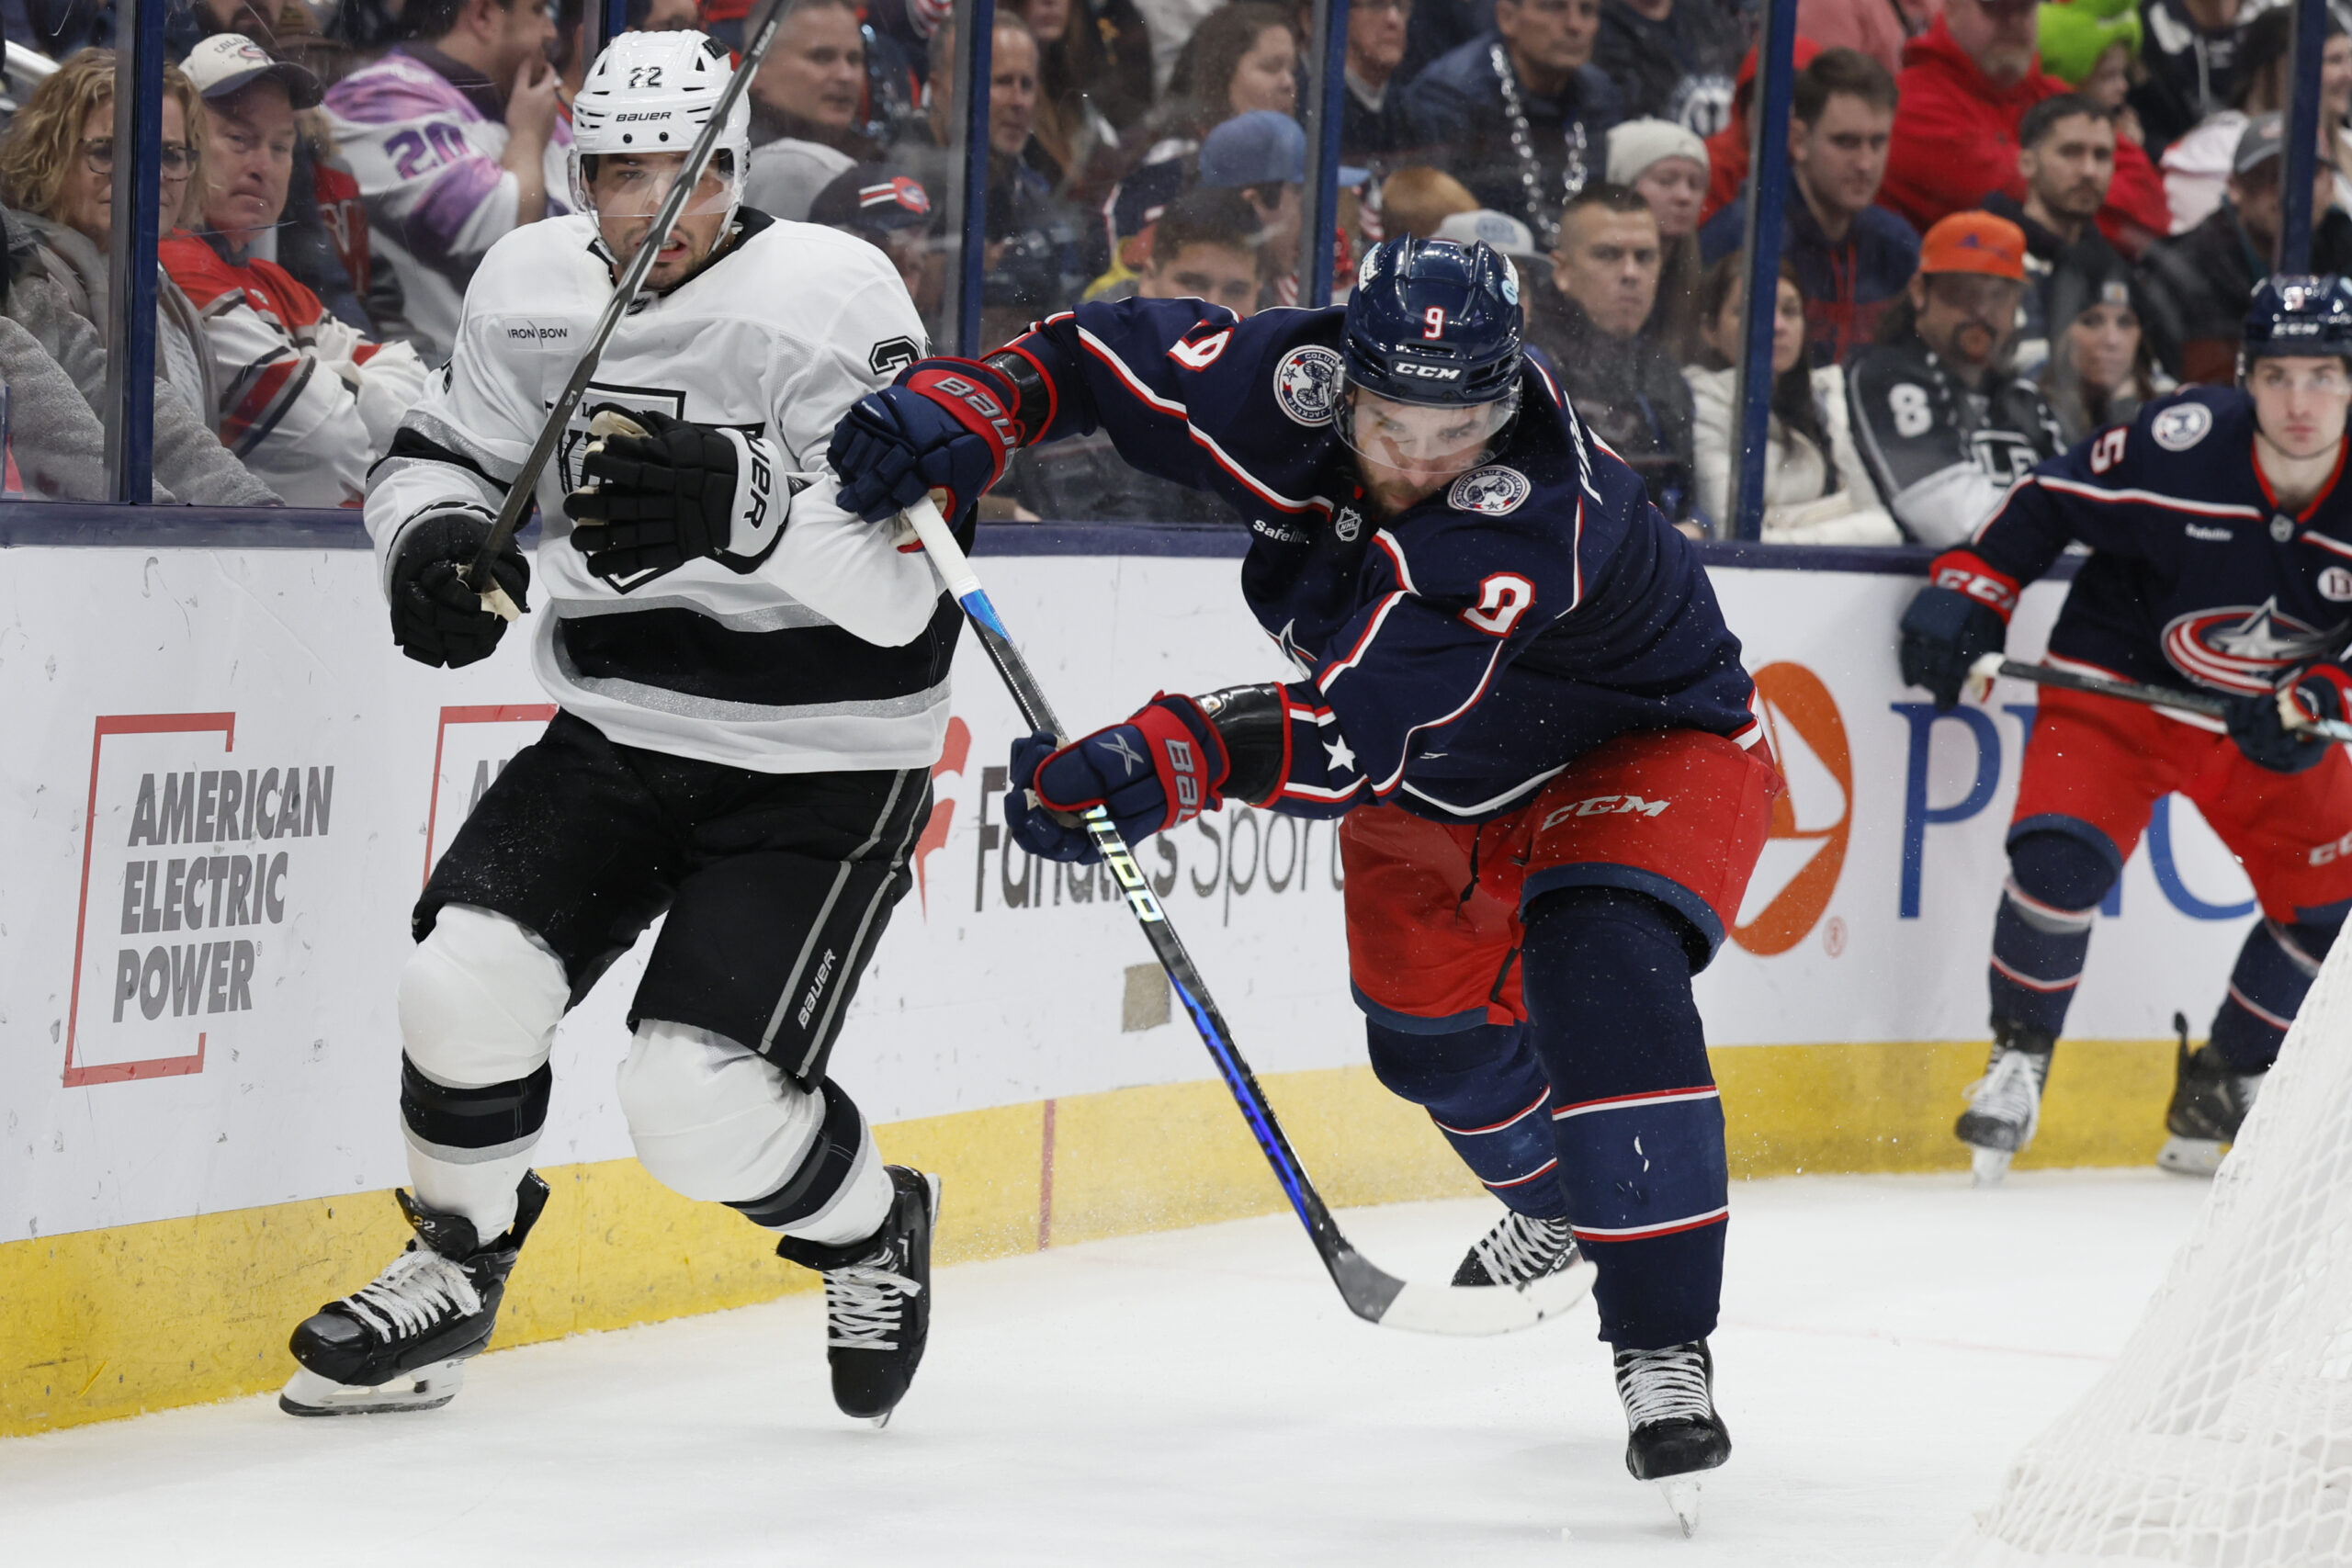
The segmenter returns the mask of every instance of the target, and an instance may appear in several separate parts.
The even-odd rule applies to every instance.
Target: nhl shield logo
[[[2200,402],[2188,401],[2165,410],[2151,422],[2150,434],[2159,446],[2168,451],[2182,452],[2193,447],[2208,434],[2212,427],[2211,411]]]
[[[1532,482],[1517,470],[1499,465],[1473,469],[1456,479],[1448,493],[1447,503],[1453,510],[1498,517],[1516,510],[1532,493]]]
[[[1363,515],[1352,505],[1342,505],[1334,516],[1333,531],[1338,539],[1344,543],[1352,543],[1359,537],[1363,521]]]
[[[1283,412],[1297,424],[1311,427],[1328,425],[1332,420],[1342,366],[1340,355],[1330,348],[1310,345],[1293,350],[1279,362],[1273,377],[1272,391]]]

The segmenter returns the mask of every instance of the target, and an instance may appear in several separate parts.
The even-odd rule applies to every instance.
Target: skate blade
[[[279,1406],[285,1413],[304,1417],[437,1409],[452,1401],[464,1384],[463,1360],[452,1360],[429,1366],[374,1387],[344,1384],[300,1368],[279,1393]]]
[[[1996,1187],[2001,1185],[2015,1157],[2013,1151],[1972,1147],[1973,1185],[1979,1188]]]
[[[2157,1156],[2156,1162],[2160,1168],[2172,1173],[2199,1178],[2210,1178],[2215,1175],[2222,1159],[2224,1145],[2217,1140],[2192,1139],[2172,1134]]]
[[[1676,1517],[1686,1539],[1694,1535],[1700,1519],[1702,1493],[1701,1482],[1696,1474],[1684,1474],[1662,1479],[1656,1483]]]

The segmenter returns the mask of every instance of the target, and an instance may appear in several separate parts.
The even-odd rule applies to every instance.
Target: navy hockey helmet
[[[1394,402],[1468,407],[1506,400],[1516,390],[1522,358],[1521,287],[1511,263],[1487,244],[1402,239],[1384,243],[1366,253],[1345,311],[1344,360],[1348,382]]]
[[[2241,380],[2248,366],[2260,357],[2342,357],[2352,363],[2352,282],[2335,275],[2274,276],[2256,286],[2250,299],[2239,360]]]

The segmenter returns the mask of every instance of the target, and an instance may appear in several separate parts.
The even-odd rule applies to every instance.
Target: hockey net
[[[2185,1246],[2118,1362],[2082,1402],[2032,1442],[2011,1467],[1999,1500],[1969,1540],[1939,1560],[1948,1568],[2124,1568],[2132,1563],[2237,1568],[2352,1564],[2352,942],[2342,942],[2324,966]]]

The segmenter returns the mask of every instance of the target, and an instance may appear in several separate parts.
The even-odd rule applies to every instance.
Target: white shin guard
[[[403,1054],[417,1075],[462,1101],[467,1091],[525,1084],[546,1066],[554,1032],[569,999],[570,986],[562,963],[533,935],[509,918],[470,906],[450,905],[439,910],[435,927],[403,969],[398,997]],[[467,1217],[485,1243],[503,1234],[514,1223],[516,1186],[530,1165],[539,1129],[486,1146],[466,1146],[414,1124],[424,1117],[413,1111],[402,1118],[413,1190],[426,1207]]]
[[[800,1089],[764,1057],[711,1031],[650,1019],[641,1021],[618,1076],[618,1094],[640,1160],[654,1178],[688,1198],[729,1203],[769,1228],[829,1246],[856,1241],[880,1230],[892,1196],[891,1185],[862,1118],[835,1089]]]

